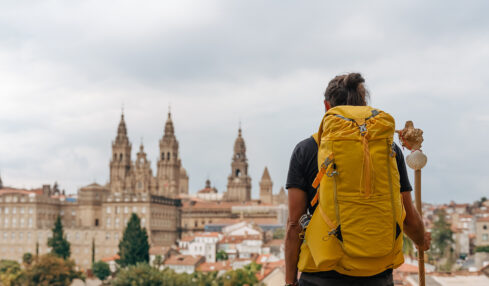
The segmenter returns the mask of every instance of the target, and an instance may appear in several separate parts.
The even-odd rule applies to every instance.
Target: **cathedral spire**
[[[168,113],[168,117],[165,126],[164,135],[165,137],[169,136],[173,137],[174,135],[174,128],[171,116],[171,112],[169,109]]]
[[[118,144],[128,144],[129,142],[127,134],[127,130],[126,125],[124,118],[124,114],[122,111],[121,117],[120,124],[119,122],[118,129],[115,143]]]

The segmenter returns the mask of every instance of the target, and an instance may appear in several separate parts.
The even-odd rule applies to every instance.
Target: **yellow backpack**
[[[315,198],[311,201],[312,205],[318,204],[306,229],[297,269],[303,272],[315,272],[333,270],[349,276],[371,276],[382,272],[390,268],[396,268],[404,262],[402,250],[403,240],[402,232],[405,213],[401,199],[399,177],[396,160],[396,155],[392,148],[395,122],[389,114],[368,106],[337,106],[329,110],[324,116],[318,133],[313,135],[318,143],[318,160],[319,172],[313,184],[315,188],[319,187]]]

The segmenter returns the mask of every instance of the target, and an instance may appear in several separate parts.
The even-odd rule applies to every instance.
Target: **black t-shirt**
[[[286,189],[293,188],[299,188],[307,193],[309,211],[312,214],[316,206],[312,207],[310,203],[316,193],[316,189],[312,188],[312,183],[318,172],[317,156],[318,148],[317,144],[313,137],[310,137],[297,144],[291,156],[289,168],[286,185]],[[396,153],[396,158],[400,179],[400,192],[408,191],[412,191],[411,183],[410,184],[403,155],[401,150],[397,144],[394,144],[394,149]]]

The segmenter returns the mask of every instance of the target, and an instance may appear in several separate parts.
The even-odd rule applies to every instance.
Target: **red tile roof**
[[[205,262],[198,266],[197,271],[205,272],[220,271],[227,271],[232,269],[232,267],[228,261],[220,261],[218,262],[213,262],[215,263],[209,262]]]
[[[164,263],[166,265],[190,265],[197,266],[199,263],[204,262],[204,257],[199,255],[193,256],[195,255],[173,255],[166,259]]]

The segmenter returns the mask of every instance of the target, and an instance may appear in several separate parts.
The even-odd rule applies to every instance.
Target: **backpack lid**
[[[357,106],[345,105],[341,105],[332,108],[327,111],[326,115],[339,115],[343,117],[357,121],[358,120],[364,120],[368,118],[372,115],[373,108],[369,106]]]

